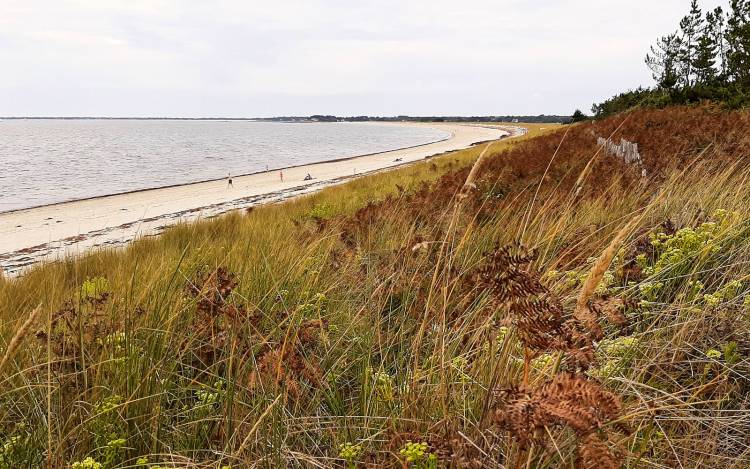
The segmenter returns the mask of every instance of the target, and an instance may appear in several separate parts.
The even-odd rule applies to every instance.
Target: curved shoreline
[[[157,235],[173,224],[213,217],[230,211],[298,196],[363,175],[423,160],[433,156],[470,147],[478,143],[521,134],[525,130],[517,126],[480,127],[469,124],[446,124],[397,123],[387,125],[420,125],[450,131],[450,138],[408,148],[284,168],[284,181],[279,180],[279,169],[233,177],[234,184],[232,188],[227,187],[226,178],[221,179],[98,197],[0,213],[0,270],[9,275],[16,275],[28,266],[38,262],[58,259],[70,255],[78,255],[99,247],[121,246],[139,237]],[[307,173],[315,176],[314,180],[303,180]]]
[[[107,194],[93,196],[48,203],[3,211],[0,211],[0,216],[7,214],[29,211],[48,207],[52,207],[79,202],[102,199],[150,191],[195,185],[219,181],[226,181],[227,177],[220,177],[182,183],[169,184],[160,186],[129,190]],[[287,166],[266,170],[244,173],[233,176],[233,179],[262,174],[269,174],[280,171],[325,163],[341,162],[364,157],[377,155],[385,153],[408,150],[447,141],[453,138],[455,134],[451,133],[447,137],[419,144],[378,152],[367,153],[351,156]],[[389,122],[384,125],[394,125]],[[2,253],[2,246],[0,246],[0,253]],[[379,122],[376,124],[385,124]]]

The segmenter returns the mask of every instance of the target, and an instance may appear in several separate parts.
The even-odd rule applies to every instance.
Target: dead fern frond
[[[583,438],[578,449],[578,458],[576,466],[585,469],[619,469],[621,465],[618,459],[612,453],[604,442],[594,432]]]
[[[309,386],[318,387],[322,384],[323,371],[315,358],[310,352],[319,345],[319,337],[326,326],[325,322],[320,320],[307,320],[300,325],[293,337],[292,343],[285,346],[279,345],[272,348],[266,347],[256,355],[257,366],[248,376],[247,380],[248,388],[253,390],[261,386],[277,390],[283,387],[287,395],[293,399],[299,399],[303,394],[303,388],[300,381],[305,381]]]
[[[492,420],[500,429],[507,430],[525,449],[531,442],[546,447],[547,441],[545,428],[571,428],[579,438],[579,453],[582,461],[596,462],[617,461],[606,446],[600,442],[596,434],[603,431],[604,424],[616,420],[622,413],[620,402],[618,397],[584,375],[565,373],[561,373],[533,390],[526,387],[505,389],[497,392],[496,405]],[[618,467],[604,465],[600,467]]]
[[[500,247],[486,257],[484,264],[479,268],[472,279],[472,283],[479,285],[480,290],[489,294],[493,307],[505,310],[519,329],[519,336],[524,345],[536,351],[540,351],[549,347],[562,324],[562,307],[541,282],[539,274],[529,267],[536,257],[536,252],[516,243],[516,245]]]

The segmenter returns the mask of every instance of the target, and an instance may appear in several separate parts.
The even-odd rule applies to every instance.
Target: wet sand
[[[315,191],[350,178],[412,162],[446,152],[467,148],[476,143],[522,134],[524,129],[514,126],[495,127],[441,123],[429,124],[407,123],[395,123],[391,125],[425,125],[450,132],[452,136],[446,140],[404,149],[283,169],[283,182],[278,171],[273,171],[233,177],[233,187],[229,187],[226,179],[132,192],[15,211],[0,214],[0,268],[8,275],[16,275],[24,268],[39,261],[56,259],[66,255],[81,254],[93,248],[122,245],[138,237],[156,235],[175,223],[210,217],[233,210],[284,199]],[[308,181],[303,179],[308,173],[315,178]]]

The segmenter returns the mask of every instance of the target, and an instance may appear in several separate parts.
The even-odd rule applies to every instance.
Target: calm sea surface
[[[103,195],[225,177],[230,172],[237,175],[284,167],[397,149],[449,138],[448,132],[422,127],[348,123],[306,123],[302,124],[235,121],[105,120],[2,120],[0,124],[0,212]]]

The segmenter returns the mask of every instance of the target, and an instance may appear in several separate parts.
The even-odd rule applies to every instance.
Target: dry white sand
[[[0,269],[11,276],[34,262],[54,259],[66,255],[83,253],[93,247],[121,245],[141,236],[157,234],[171,224],[203,218],[265,202],[280,200],[315,190],[351,177],[423,159],[440,153],[467,148],[476,143],[524,133],[524,129],[512,126],[494,127],[440,123],[430,124],[396,123],[390,125],[425,125],[450,132],[452,136],[445,140],[425,145],[331,162],[318,163],[284,169],[282,182],[278,170],[233,178],[233,188],[229,188],[226,180],[210,181],[101,197],[52,205],[0,214]],[[308,173],[315,177],[310,182],[303,179]]]

